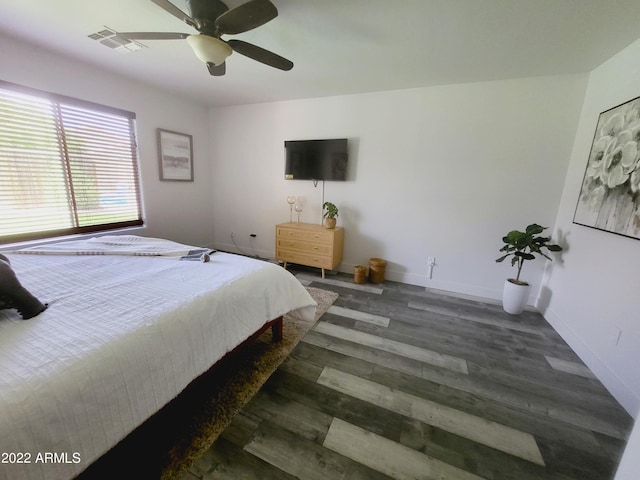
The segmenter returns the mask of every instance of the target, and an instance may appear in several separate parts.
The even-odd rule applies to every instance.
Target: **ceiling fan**
[[[293,68],[293,63],[289,60],[263,48],[238,39],[223,40],[221,36],[225,34],[237,34],[245,32],[267,23],[278,15],[277,8],[268,0],[251,0],[230,10],[221,0],[186,0],[190,14],[188,15],[168,0],[150,0],[155,4],[197,30],[197,34],[162,32],[118,32],[116,37],[126,40],[160,40],[185,39],[199,59],[206,64],[210,74],[214,76],[223,76],[226,71],[225,59],[234,51],[271,67],[287,71]]]

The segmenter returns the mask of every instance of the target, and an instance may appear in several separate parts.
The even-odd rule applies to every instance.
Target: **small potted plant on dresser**
[[[330,229],[334,229],[336,226],[336,218],[339,214],[339,210],[336,205],[330,202],[324,202],[323,207],[323,218],[325,219],[324,224],[326,228]]]
[[[520,276],[525,260],[534,260],[537,254],[551,261],[551,258],[541,250],[545,249],[555,252],[562,251],[562,247],[551,243],[551,237],[539,235],[547,228],[536,224],[530,224],[524,232],[516,230],[511,231],[501,239],[505,245],[499,250],[506,253],[495,261],[501,262],[512,255],[511,265],[517,267],[517,273],[516,278],[507,279],[504,284],[503,295],[503,309],[508,313],[517,315],[523,311],[529,296],[530,286],[526,281],[521,281]]]

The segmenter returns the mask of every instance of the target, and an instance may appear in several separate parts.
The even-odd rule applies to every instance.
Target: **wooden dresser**
[[[333,269],[341,263],[343,251],[344,230],[341,226],[334,229],[327,229],[323,225],[292,222],[276,225],[276,260],[284,262],[285,269],[288,262],[292,263],[321,268],[323,279],[325,275],[325,269]]]

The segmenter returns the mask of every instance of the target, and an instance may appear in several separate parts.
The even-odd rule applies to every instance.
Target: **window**
[[[142,214],[134,113],[23,87],[0,80],[0,243],[11,242],[143,225]]]

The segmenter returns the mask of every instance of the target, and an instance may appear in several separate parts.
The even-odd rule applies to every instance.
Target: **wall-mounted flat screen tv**
[[[348,147],[348,139],[299,140],[285,141],[285,179],[294,180],[316,180],[345,181],[347,173]]]

